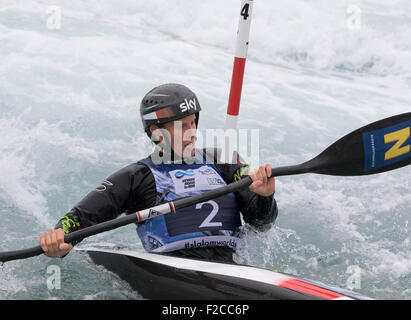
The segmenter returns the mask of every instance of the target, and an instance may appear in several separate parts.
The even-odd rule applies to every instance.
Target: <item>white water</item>
[[[199,128],[223,128],[229,91],[240,0],[114,1],[53,1],[61,10],[61,26],[50,30],[52,14],[47,1],[24,1],[0,0],[0,235],[1,251],[30,247],[37,244],[39,234],[48,229],[78,201],[114,171],[147,155],[151,148],[139,120],[139,104],[143,95],[154,86],[168,81],[187,84],[197,94],[203,109]],[[363,0],[330,2],[325,0],[255,1],[239,123],[239,128],[260,128],[260,162],[277,166],[301,163],[311,158],[342,136],[368,123],[393,115],[409,111],[411,103],[411,3],[406,0],[389,1]],[[338,177],[307,175],[276,178],[276,197],[280,211],[275,227],[262,235],[247,231],[246,246],[235,258],[240,262],[290,273],[346,289],[351,278],[350,267],[357,266],[361,272],[357,292],[379,299],[410,299],[411,259],[409,224],[411,205],[410,167],[406,167],[386,173],[367,177]],[[74,252],[61,261],[42,257],[8,263],[0,270],[0,299],[121,299],[140,298],[124,282]],[[141,246],[132,225],[85,240],[85,244],[98,241]],[[52,264],[61,268],[61,288],[52,290],[47,288],[47,268]],[[360,10],[360,24],[351,25],[353,15],[346,11],[351,5]]]

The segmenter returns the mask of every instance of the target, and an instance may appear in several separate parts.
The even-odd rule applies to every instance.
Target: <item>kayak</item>
[[[156,300],[211,300],[315,300],[319,299],[336,300],[371,299],[348,290],[328,286],[318,282],[300,279],[290,275],[257,267],[236,264],[205,261],[196,259],[175,257],[138,251],[127,248],[111,248],[94,246],[85,248],[76,247],[75,250],[88,254],[94,263],[116,274],[125,281],[145,299]]]

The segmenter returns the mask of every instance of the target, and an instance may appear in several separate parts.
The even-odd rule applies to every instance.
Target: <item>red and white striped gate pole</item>
[[[239,113],[240,104],[246,59],[248,49],[250,28],[252,15],[253,0],[242,0],[238,27],[234,61],[230,91],[225,126],[225,139],[221,156],[221,160],[224,162],[232,162],[233,151],[236,150],[237,141],[236,136],[237,121]]]

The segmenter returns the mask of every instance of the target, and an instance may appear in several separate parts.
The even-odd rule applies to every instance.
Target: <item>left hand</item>
[[[262,196],[268,197],[275,193],[275,181],[274,177],[270,178],[272,172],[269,163],[264,166],[260,166],[259,168],[250,169],[249,173],[248,173],[253,182],[249,187],[250,190]]]

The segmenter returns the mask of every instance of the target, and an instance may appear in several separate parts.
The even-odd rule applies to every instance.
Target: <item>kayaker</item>
[[[75,244],[64,243],[64,235],[82,228],[113,219],[124,213],[128,214],[182,197],[189,196],[217,188],[239,179],[247,173],[253,181],[249,188],[189,207],[177,210],[177,212],[152,218],[138,224],[137,232],[146,251],[151,252],[203,259],[233,262],[233,254],[238,247],[241,222],[240,213],[244,222],[261,231],[268,229],[275,220],[278,213],[277,205],[274,198],[275,184],[274,178],[268,178],[271,174],[271,168],[269,164],[250,170],[247,164],[236,154],[234,163],[220,163],[218,148],[200,149],[195,147],[197,129],[201,107],[195,94],[186,86],[178,84],[163,84],[149,91],[141,102],[140,111],[145,132],[155,145],[153,153],[146,158],[129,165],[112,174],[71,209],[57,224],[54,229],[40,235],[40,244],[47,257],[64,257]]]

